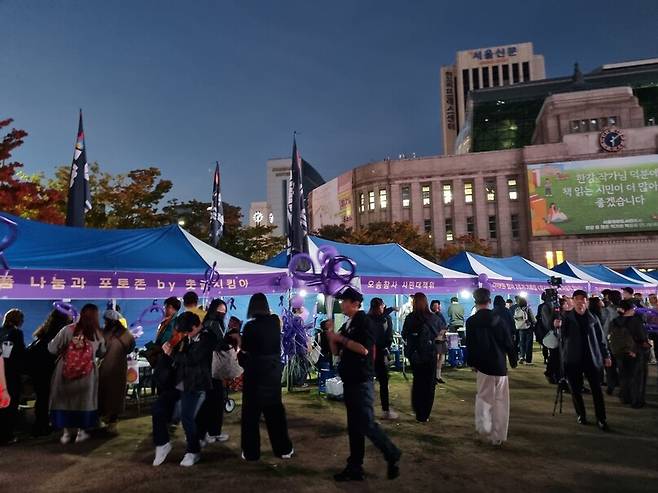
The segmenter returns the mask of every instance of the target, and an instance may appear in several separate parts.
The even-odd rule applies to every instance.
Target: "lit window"
[[[368,194],[368,208],[370,211],[374,211],[375,209],[375,193],[374,191],[370,191]]]
[[[464,182],[464,187],[465,203],[472,203],[473,201],[473,183],[471,182],[466,182],[465,184]]]
[[[453,241],[454,238],[452,226],[452,219],[450,218],[446,218],[445,221],[445,237],[446,241]]]
[[[442,186],[443,192],[443,202],[444,204],[448,204],[452,203],[453,199],[452,184],[448,183],[444,183]]]
[[[496,217],[496,215],[489,216],[489,235],[490,239],[496,239],[497,237],[497,226]]]
[[[519,216],[518,214],[512,214],[511,217],[511,226],[512,238],[515,239],[519,239],[520,235],[520,231]]]
[[[517,182],[516,178],[509,178],[507,182],[508,186],[508,191],[509,199],[512,200],[517,200],[518,198],[518,189]]]
[[[551,269],[555,266],[554,259],[554,252],[552,251],[547,251],[545,252],[546,264],[547,268]]]
[[[421,190],[422,198],[422,202],[423,206],[427,206],[431,205],[431,190],[430,185],[423,185]]]
[[[495,201],[496,197],[496,189],[495,182],[493,181],[487,181],[485,184],[486,191],[487,201],[491,202]]]
[[[474,225],[475,227],[474,221],[474,217],[470,216],[466,219],[467,230],[467,234],[471,236],[474,236],[475,231],[474,230]]]
[[[560,250],[557,250],[555,253],[556,261],[556,265],[558,265],[564,262],[564,252]]]
[[[429,234],[431,238],[432,227],[431,220],[432,219],[425,219],[424,222],[424,229],[425,233]]]
[[[401,189],[402,207],[407,208],[409,208],[411,204],[410,201],[410,187],[408,186],[403,186]]]
[[[364,193],[360,193],[359,196],[359,212],[365,212],[365,195]]]
[[[387,207],[387,190],[383,189],[379,191],[380,209],[386,209]]]

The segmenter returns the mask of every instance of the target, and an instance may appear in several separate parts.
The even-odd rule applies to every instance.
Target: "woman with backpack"
[[[99,311],[97,305],[87,304],[82,308],[78,321],[64,327],[60,331],[48,345],[48,350],[58,357],[51,385],[50,408],[51,421],[54,428],[63,430],[60,442],[65,445],[73,440],[77,443],[87,440],[89,436],[86,430],[94,428],[98,425],[98,391],[99,371],[94,359],[103,357],[106,351],[105,339],[101,333],[99,323]]]
[[[32,431],[33,436],[44,436],[50,434],[52,430],[50,423],[49,412],[50,388],[56,360],[55,356],[49,352],[48,345],[64,326],[71,324],[70,316],[54,308],[43,323],[33,334],[33,341],[27,348],[28,361],[27,368],[33,384],[35,395],[35,420]]]
[[[536,322],[535,318],[525,298],[519,297],[518,304],[514,310],[513,315],[516,330],[518,334],[519,354],[519,364],[532,364],[533,342],[533,328]]]
[[[115,434],[119,414],[124,411],[127,386],[127,356],[135,349],[135,340],[130,331],[125,328],[121,322],[122,315],[117,310],[109,309],[103,313],[104,326],[103,334],[107,351],[101,363],[99,371],[99,414],[106,424],[108,433]]]
[[[406,345],[406,355],[412,365],[413,378],[411,398],[417,421],[422,422],[428,422],[433,405],[436,382],[435,378],[437,361],[436,348],[434,342],[439,333],[441,326],[440,319],[430,311],[426,295],[419,292],[413,296],[413,312],[406,317],[401,335]]]

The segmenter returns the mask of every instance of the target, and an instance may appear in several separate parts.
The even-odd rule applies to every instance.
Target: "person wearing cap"
[[[99,415],[106,425],[107,432],[113,434],[117,433],[117,426],[118,416],[124,411],[127,382],[127,355],[135,349],[135,340],[131,332],[127,330],[121,322],[122,316],[117,310],[109,309],[103,313],[104,326],[102,332],[105,341],[106,349],[105,355],[101,362],[99,370],[99,388],[98,392],[99,406]]]
[[[341,311],[348,319],[338,333],[334,332],[332,320],[328,322],[327,335],[332,353],[341,357],[338,367],[339,374],[343,382],[344,399],[347,417],[350,452],[345,469],[333,477],[337,481],[360,481],[364,479],[363,463],[365,452],[365,437],[369,438],[376,447],[382,452],[387,463],[387,477],[392,480],[399,476],[399,462],[401,453],[375,421],[374,413],[373,350],[375,343],[374,331],[371,321],[361,308],[363,296],[353,288],[348,287],[336,296],[341,302]]]
[[[588,297],[586,292],[582,290],[576,290],[573,294],[574,310],[563,313],[561,318],[554,321],[554,325],[560,333],[562,352],[562,359],[574,406],[579,424],[588,425],[586,410],[582,395],[583,383],[583,374],[589,383],[594,403],[597,425],[603,432],[608,430],[603,392],[602,393],[600,375],[602,368],[611,366],[611,359],[600,322],[588,309]]]
[[[491,302],[490,291],[484,288],[474,290],[473,296],[477,312],[466,320],[466,340],[468,365],[477,372],[477,391],[475,403],[475,428],[479,437],[495,446],[499,446],[507,440],[509,421],[509,386],[506,361],[508,359],[511,367],[515,368],[517,364],[517,354],[510,330],[501,317],[489,308]]]

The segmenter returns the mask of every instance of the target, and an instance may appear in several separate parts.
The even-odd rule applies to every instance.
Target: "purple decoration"
[[[236,310],[235,299],[234,297],[230,297],[227,302],[228,308],[229,311],[233,310],[234,311]]]
[[[165,318],[165,309],[159,304],[157,300],[154,300],[153,303],[143,310],[138,319],[129,326],[130,331],[136,339],[143,335],[143,325],[153,325],[158,324]],[[146,319],[145,317],[150,313],[157,313],[160,315],[156,318]]]
[[[311,258],[309,254],[303,253],[297,254],[293,256],[289,264],[289,270],[293,278],[294,286],[299,288],[307,286],[310,287],[319,287],[322,293],[329,296],[333,296],[344,287],[350,284],[356,273],[356,264],[351,258],[337,254],[337,250],[333,247],[327,246],[321,247],[318,251],[317,258],[318,262],[321,266],[321,272],[317,273]],[[309,271],[299,270],[297,269],[305,264],[310,265],[312,269]],[[345,269],[346,273],[341,273],[341,269]]]
[[[286,275],[285,275],[278,279],[277,283],[280,288],[287,291],[293,287],[293,280],[290,276]]]
[[[283,326],[282,331],[282,355],[286,361],[297,355],[306,357],[308,350],[308,335],[307,331],[313,324],[305,325],[302,318],[293,314],[290,310],[284,309],[282,313]]]
[[[75,308],[72,304],[61,301],[57,301],[53,303],[54,310],[55,309],[61,313],[68,316],[73,322],[77,322],[79,314]]]
[[[291,307],[294,309],[301,309],[304,303],[304,299],[301,295],[297,295],[292,298],[291,303]]]
[[[9,230],[5,236],[0,241],[0,262],[4,269],[9,269],[9,266],[4,256],[4,250],[14,243],[16,239],[18,233],[17,224],[4,216],[0,216],[0,223],[4,223],[8,228]]]
[[[487,274],[483,273],[482,273],[478,275],[478,281],[483,284],[487,284],[489,279]]]
[[[658,333],[658,309],[641,307],[634,309],[637,314],[641,315],[645,322],[645,327],[647,331],[655,332]]]
[[[216,271],[217,264],[216,260],[212,266],[207,269],[206,270],[204,277],[205,284],[204,285],[203,292],[204,296],[210,291],[211,287],[219,281],[220,276],[217,270]]]

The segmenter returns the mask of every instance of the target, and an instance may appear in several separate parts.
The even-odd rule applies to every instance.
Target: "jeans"
[[[244,457],[248,460],[258,460],[260,456],[260,418],[263,414],[274,455],[279,457],[292,451],[294,447],[289,437],[285,409],[280,397],[276,399],[264,399],[257,389],[245,389],[243,395],[241,429],[241,444]]]
[[[586,377],[589,383],[594,404],[596,417],[597,421],[606,421],[605,404],[600,382],[600,371],[590,362],[583,365],[567,365],[566,370],[566,374],[569,385],[576,414],[586,419],[586,410],[582,395],[583,383],[583,375]]]
[[[365,437],[368,437],[371,441],[382,453],[387,462],[394,463],[399,460],[401,453],[376,422],[374,416],[374,385],[372,379],[362,383],[344,383],[344,402],[346,406],[350,453],[347,463],[349,469],[361,471],[365,453]]]
[[[187,446],[186,452],[195,454],[200,453],[200,449],[199,436],[196,424],[196,417],[205,399],[205,391],[181,391],[174,389],[162,391],[152,408],[153,439],[155,447],[164,445],[169,442],[169,434],[168,427],[174,412],[177,403],[180,399],[181,407],[181,420],[185,433]]]
[[[376,354],[375,363],[375,371],[376,377],[379,383],[380,391],[380,397],[382,410],[385,412],[389,412],[389,393],[388,384],[389,380],[388,369],[386,365],[386,357],[383,350],[378,349]]]
[[[530,364],[532,361],[533,334],[532,329],[526,329],[524,330],[519,330],[519,359],[523,359]]]
[[[211,436],[219,436],[222,430],[224,411],[224,389],[222,380],[212,379],[212,389],[206,393],[206,397],[197,416],[197,424],[199,437],[203,439],[207,433]]]
[[[416,415],[416,419],[421,422],[425,422],[429,419],[432,409],[435,395],[437,359],[435,355],[430,363],[421,365],[417,365],[412,368],[413,374],[413,379],[411,393],[412,408],[414,409]]]

